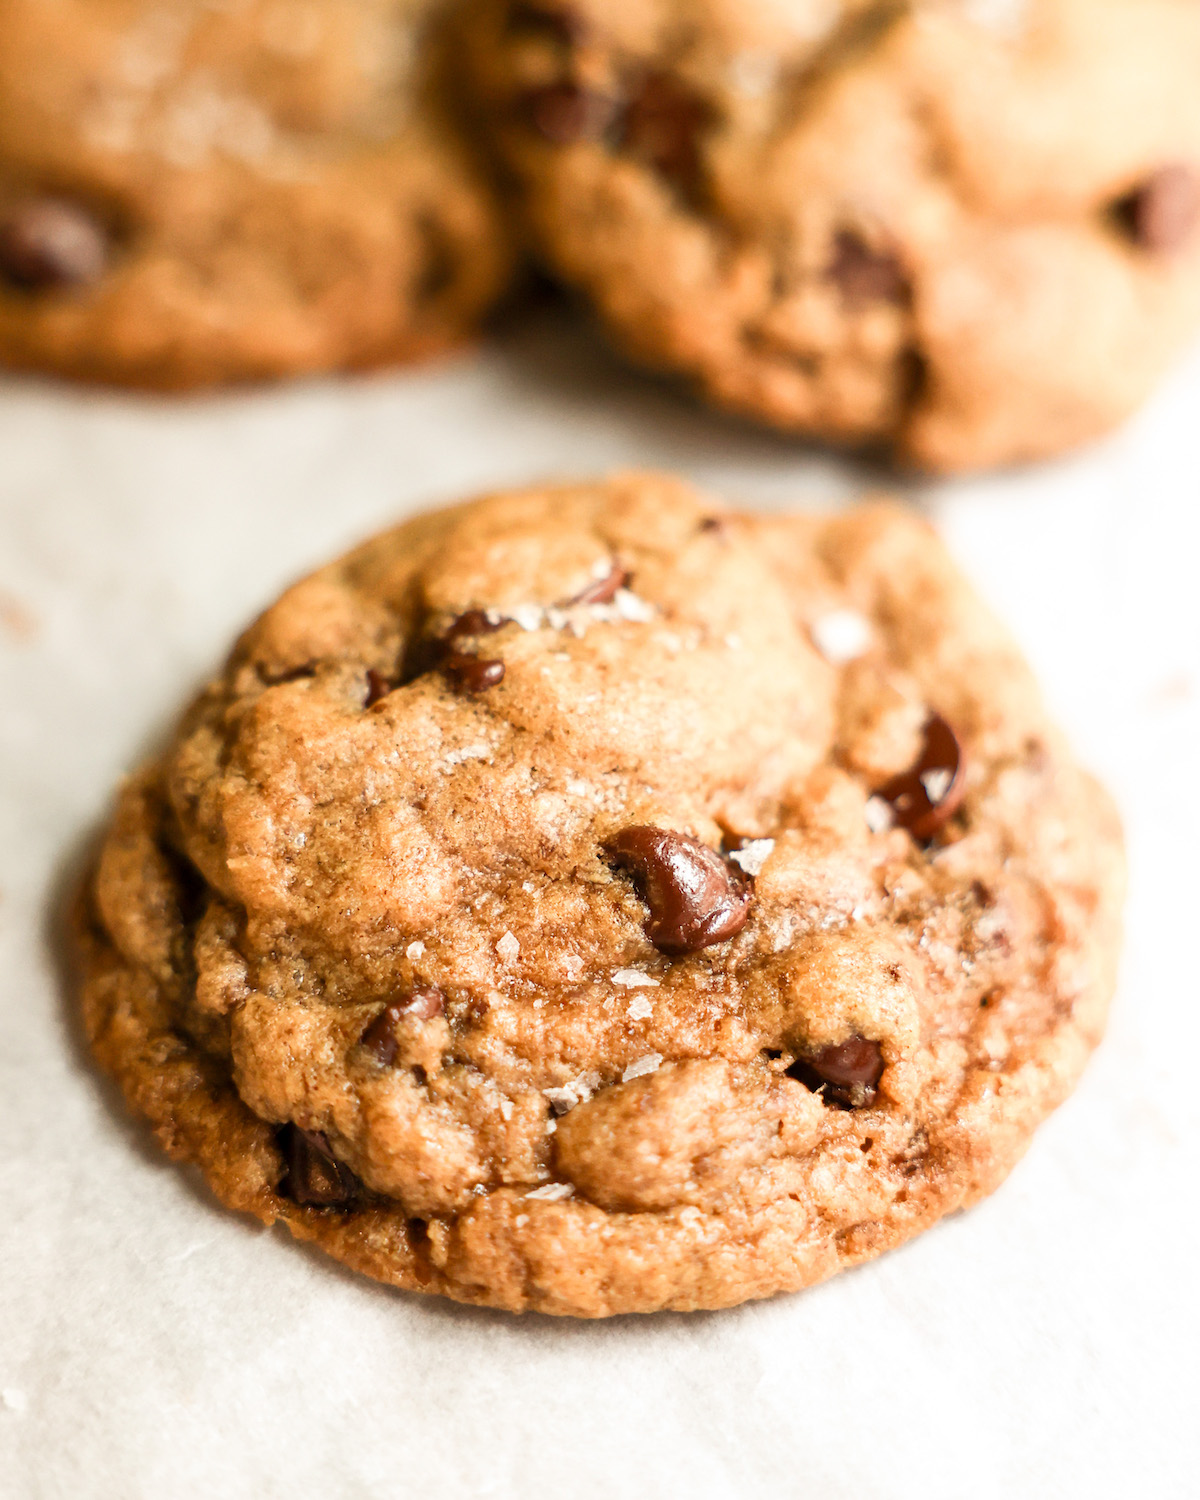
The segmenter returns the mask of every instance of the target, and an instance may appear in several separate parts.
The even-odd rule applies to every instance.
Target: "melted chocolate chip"
[[[367,682],[367,692],[364,702],[364,708],[369,709],[392,692],[393,686],[389,679],[383,674],[372,668],[367,670],[366,676]]]
[[[872,249],[853,231],[841,230],[836,237],[834,257],[826,272],[826,277],[836,285],[845,301],[852,305],[875,301],[903,304],[909,296],[909,285],[903,266],[897,257],[889,252]]]
[[[333,1155],[324,1133],[303,1130],[293,1125],[285,1125],[279,1134],[279,1143],[286,1162],[286,1171],[279,1190],[301,1206],[332,1207],[345,1205],[361,1195],[362,1186],[356,1175]]]
[[[594,605],[610,603],[621,588],[626,587],[631,578],[629,572],[614,561],[608,574],[596,579],[570,600],[567,604],[576,605]]]
[[[787,1070],[788,1074],[814,1091],[821,1090],[826,1101],[844,1109],[865,1107],[874,1103],[877,1097],[877,1086],[884,1067],[881,1050],[877,1042],[855,1035],[843,1043],[831,1045],[800,1059]]]
[[[623,149],[645,161],[671,182],[689,192],[694,191],[701,177],[702,163],[699,140],[712,121],[712,112],[709,105],[668,74],[652,73],[645,77],[640,88],[627,105],[622,122],[620,143]]]
[[[109,244],[106,230],[89,210],[71,201],[53,197],[26,198],[0,211],[0,280],[22,290],[36,292],[85,286],[95,282],[103,273],[108,256]]]
[[[481,659],[468,654],[453,651],[444,656],[440,664],[440,669],[449,679],[453,688],[460,692],[475,693],[483,691],[500,683],[505,676],[505,663],[497,659]]]
[[[579,45],[586,37],[588,26],[586,19],[571,9],[547,4],[538,4],[532,0],[510,6],[507,21],[507,31],[513,35],[541,36],[567,47]]]
[[[435,985],[417,988],[405,999],[387,1005],[365,1028],[359,1040],[361,1046],[370,1051],[381,1066],[390,1066],[394,1060],[398,1047],[396,1027],[404,1016],[411,1016],[421,1021],[430,1020],[442,1013],[444,1006],[444,995]]]
[[[606,842],[605,849],[619,867],[630,871],[651,913],[643,928],[652,943],[663,952],[683,955],[729,939],[739,932],[748,918],[751,894],[741,872],[734,869],[713,849],[689,836],[649,826],[631,826]]]
[[[1118,221],[1138,246],[1153,252],[1168,253],[1180,249],[1192,235],[1200,220],[1200,174],[1193,167],[1179,163],[1162,167],[1116,203],[1115,212]]]
[[[916,763],[908,770],[892,778],[874,792],[890,805],[896,824],[906,829],[918,840],[930,840],[961,805],[965,790],[965,766],[960,746],[952,729],[940,715],[933,714],[926,723],[922,751]]]
[[[534,129],[546,140],[556,145],[568,145],[585,140],[598,140],[603,136],[617,115],[617,105],[611,98],[568,82],[545,86],[524,96],[524,112]]]
[[[501,628],[508,621],[497,612],[480,609],[472,609],[464,612],[455,618],[447,629],[445,639],[452,640],[465,636],[475,636],[493,633]]]

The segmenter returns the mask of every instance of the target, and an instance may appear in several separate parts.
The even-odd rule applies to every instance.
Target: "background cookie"
[[[441,8],[430,0],[179,0],[0,1],[0,363],[98,379],[172,387],[400,361],[427,354],[468,336],[504,282],[509,256],[496,208],[437,96],[429,28]]]
[[[1200,292],[1200,8],[1188,0],[772,0],[486,0],[470,14],[473,67],[493,135],[525,191],[529,222],[548,265],[587,294],[623,347],[648,364],[689,374],[714,401],[783,427],[852,444],[886,442],[915,464],[949,470],[1049,454],[1103,431],[1138,403],[1198,321]]]
[[[1123,859],[1112,806],[1048,727],[1026,668],[924,524],[880,506],[828,520],[730,517],[678,482],[637,474],[608,483],[518,492],[409,522],[295,586],[244,635],[227,668],[187,715],[170,752],[125,789],[82,914],[83,1009],[95,1052],[174,1156],[198,1162],[224,1202],[274,1220],[383,1281],[504,1307],[586,1315],[723,1305],[811,1283],[897,1243],[996,1186],[1078,1075],[1103,1026],[1117,944]]]

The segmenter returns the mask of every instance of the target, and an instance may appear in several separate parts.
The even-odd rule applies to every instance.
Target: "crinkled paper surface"
[[[1109,1037],[1076,1095],[1042,1130],[1025,1161],[996,1197],[895,1254],[806,1294],[724,1313],[580,1324],[471,1310],[384,1290],[219,1209],[193,1177],[165,1162],[86,1063],[64,993],[58,914],[118,778],[152,748],[244,622],[294,576],[411,509],[512,482],[643,465],[675,467],[739,502],[767,506],[835,504],[889,479],[711,415],[612,362],[578,331],[540,326],[478,357],[399,377],[171,403],[0,381],[0,1468],[2,1500],[268,1500],[277,1497],[567,1497],[571,1500],[813,1496],[825,1500],[983,1500],[1187,1494],[1195,1481],[1196,1250],[1200,967],[1196,958],[1200,785],[1200,363],[1194,357],[1125,432],[1069,461],[997,477],[905,487],[1018,634],[1081,755],[1116,791],[1126,820],[1132,866],[1126,961]]]

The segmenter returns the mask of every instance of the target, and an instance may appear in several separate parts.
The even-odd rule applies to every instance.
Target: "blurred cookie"
[[[1049,455],[1108,429],[1141,401],[1200,320],[1200,11],[1194,0],[551,0],[480,0],[467,26],[475,79],[492,135],[524,190],[528,218],[546,264],[588,296],[619,343],[644,363],[690,376],[714,402],[787,429],[851,445],[886,445],[911,464],[945,471]]]
[[[165,389],[391,363],[426,355],[469,337],[505,281],[510,255],[497,208],[439,95],[436,28],[442,7],[428,0],[64,0],[0,0],[0,364]]]
[[[1123,860],[1115,812],[1048,724],[1026,667],[925,524],[881,505],[829,518],[735,516],[667,477],[638,476],[502,495],[401,525],[295,586],[250,629],[160,759],[126,786],[88,891],[82,929],[84,1014],[96,1054],[174,1157],[199,1163],[217,1196],[394,1285],[512,1309],[581,1315],[723,1306],[810,1284],[895,1245],[996,1187],[1077,1078],[1104,1025],[1118,943]]]

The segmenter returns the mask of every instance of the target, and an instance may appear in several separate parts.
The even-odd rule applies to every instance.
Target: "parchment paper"
[[[1021,639],[1082,756],[1116,789],[1127,823],[1133,871],[1123,982],[1109,1037],[1073,1100],[1043,1129],[1024,1163],[995,1198],[895,1254],[808,1294],[722,1313],[585,1324],[477,1312],[383,1290],[219,1209],[193,1178],[164,1162],[85,1061],[63,994],[55,909],[118,778],[149,750],[244,622],[294,576],[409,509],[514,481],[640,465],[674,466],[742,502],[779,507],[837,503],[888,478],[704,413],[670,390],[624,371],[580,330],[547,320],[481,355],[399,377],[170,404],[9,380],[0,395],[0,1496],[172,1500],[284,1497],[791,1497],[921,1500],[1195,1494],[1200,1013],[1196,863],[1200,849],[1200,359],[1193,359],[1125,432],[1071,460],[1005,476],[908,488]]]

